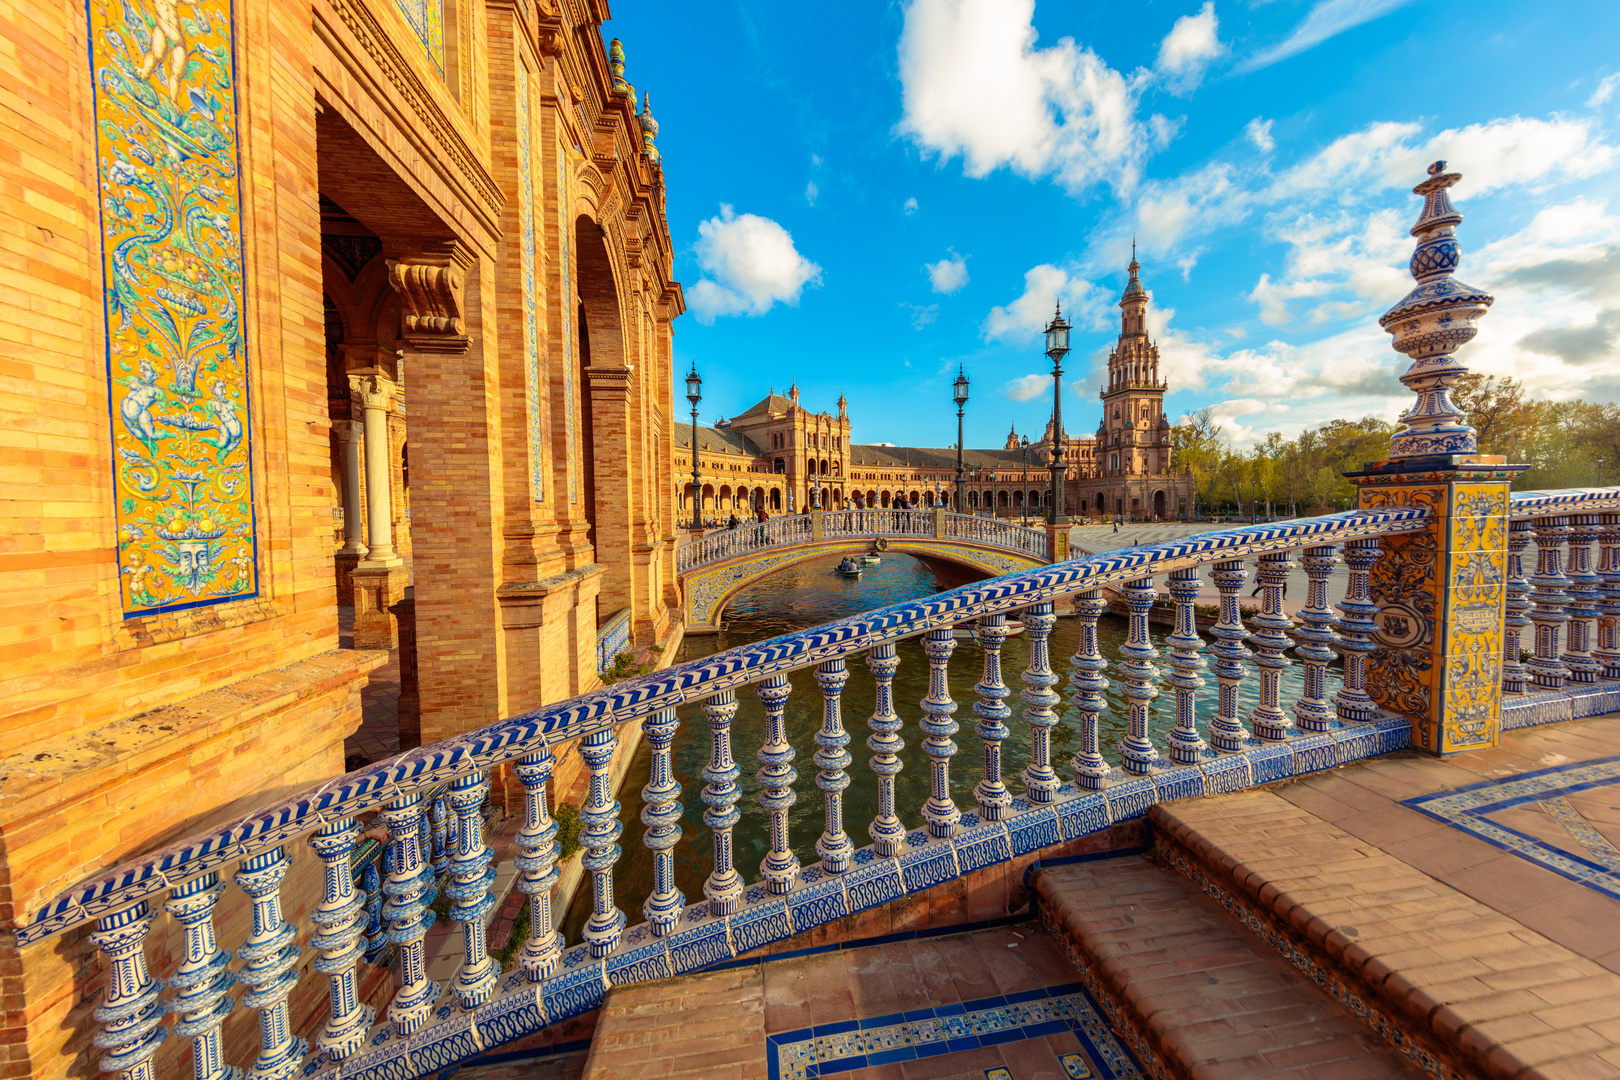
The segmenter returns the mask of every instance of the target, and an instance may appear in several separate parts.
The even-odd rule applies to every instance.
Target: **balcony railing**
[[[249,986],[239,1005],[261,1012],[261,1071],[297,1066],[300,1076],[420,1077],[600,1004],[608,988],[697,970],[899,897],[1142,815],[1153,802],[1236,790],[1407,746],[1411,721],[1379,710],[1365,683],[1381,612],[1369,584],[1385,538],[1432,529],[1428,507],[1406,506],[1208,533],[1045,566],[715,654],[537,710],[363,768],[90,879],[26,916],[17,940],[30,949],[85,922],[113,968],[107,995],[96,1013],[103,1069],[148,1078],[171,1011],[176,1034],[194,1039],[196,1076],[219,1076],[221,1023],[233,1007],[232,980]],[[1511,645],[1503,689],[1513,694],[1620,677],[1620,490],[1522,495],[1514,500],[1507,627],[1535,626],[1535,657],[1520,675]],[[493,768],[509,761],[524,790],[525,818],[516,838],[517,888],[530,899],[530,934],[507,972],[486,951],[495,870],[479,812]],[[560,847],[546,794],[555,745],[576,740],[591,776],[580,838],[593,907],[580,944],[565,949],[551,910]],[[308,1046],[291,1032],[287,1004],[303,954],[304,929],[285,920],[279,892],[294,843],[307,842],[325,868],[325,895],[311,915],[315,969],[330,980],[329,1020]],[[651,754],[642,842],[653,852],[654,880],[632,927],[614,885],[624,825],[609,779],[620,728],[638,722]],[[714,857],[701,900],[692,904],[675,886],[674,850],[686,841],[671,756],[686,706],[697,704],[709,757],[701,794]],[[812,673],[824,716],[811,760],[824,811],[815,864],[802,866],[790,841],[788,812],[802,788],[783,716],[795,673]],[[954,626],[974,621],[983,666],[972,672],[973,751],[982,755],[984,780],[967,792],[951,781],[961,705],[953,695]],[[1128,605],[1129,636],[1116,669],[1130,724],[1111,766],[1099,738],[1109,673],[1096,633],[1107,587]],[[739,692],[751,687],[764,704],[768,732],[758,751],[759,806],[743,808],[730,732]],[[1019,693],[1029,766],[1004,777],[1001,746],[1015,735],[1000,653],[1013,612],[1021,612],[1030,654]],[[428,979],[424,948],[439,880],[463,944],[460,971],[443,986]],[[357,971],[379,931],[396,952],[397,990],[380,1024],[356,996]],[[875,686],[867,770],[855,771],[840,698],[860,658]],[[350,862],[363,824],[389,830],[379,926],[372,924]],[[254,905],[253,933],[230,954],[215,941],[213,912],[228,873]],[[921,636],[930,679],[914,725],[894,696],[898,641]],[[160,906],[183,925],[187,945],[164,985],[147,963],[144,940]],[[745,881],[734,864],[733,832],[746,809],[768,825],[769,847],[756,882]],[[895,781],[908,734],[929,760],[929,797],[919,806],[897,806]],[[1176,617],[1165,679],[1147,630],[1158,575],[1165,575]],[[1054,669],[1048,649],[1058,604],[1073,604],[1079,644],[1064,673]],[[848,832],[844,792],[855,782],[873,787],[877,809],[863,846]],[[1220,597],[1209,664],[1193,611],[1205,566]],[[1296,550],[1310,585],[1296,627],[1281,600]],[[1249,559],[1257,561],[1262,610],[1245,623],[1238,608]],[[1150,703],[1173,693],[1175,726],[1160,743],[1149,732]],[[838,535],[860,535],[884,510],[832,514]],[[1052,760],[1053,729],[1070,722],[1080,747],[1068,763]],[[447,804],[442,878],[433,867],[433,805]],[[1196,696],[1208,671],[1220,688],[1213,716],[1198,716]],[[1341,558],[1349,571],[1344,601],[1330,609],[1327,581]],[[1304,671],[1294,700],[1282,701],[1282,671],[1297,663]],[[1532,539],[1538,546],[1537,573],[1526,579],[1518,557]],[[1328,696],[1326,670],[1337,654],[1343,661],[1342,689]],[[1257,685],[1252,709],[1240,710],[1241,688]],[[1594,571],[1584,550],[1595,539],[1602,550]],[[1589,630],[1603,620],[1595,651]]]
[[[1023,554],[1043,561],[1049,558],[1049,537],[1045,531],[990,518],[930,510],[884,509],[862,509],[779,516],[763,522],[742,522],[735,528],[721,528],[681,547],[677,555],[677,572],[682,573],[770,548],[810,543],[820,540],[925,538],[951,540]]]
[[[628,607],[616,613],[598,629],[596,641],[597,663],[597,670],[599,674],[605,673],[611,669],[617,657],[628,650],[631,646],[630,637],[631,613]]]

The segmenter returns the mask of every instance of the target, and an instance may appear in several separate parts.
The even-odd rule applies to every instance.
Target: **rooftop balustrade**
[[[1385,542],[1432,529],[1431,508],[1417,505],[1225,530],[1097,555],[987,581],[673,666],[370,765],[86,881],[25,917],[17,938],[26,949],[88,921],[113,970],[96,1037],[113,1072],[148,1078],[171,1011],[175,1034],[195,1040],[196,1077],[218,1077],[220,1024],[235,1005],[261,1012],[261,1067],[281,1076],[422,1076],[600,1004],[607,988],[696,970],[902,896],[1142,815],[1156,801],[1228,792],[1408,746],[1413,719],[1383,710],[1368,692],[1367,672],[1384,612],[1371,580]],[[1620,488],[1514,496],[1506,583],[1503,711],[1556,694],[1569,710],[1570,686],[1620,696]],[[480,812],[492,768],[511,761],[525,793],[525,819],[516,841],[517,888],[530,899],[529,937],[506,972],[487,952],[486,931],[496,873]],[[580,840],[594,908],[578,945],[564,947],[551,906],[560,846],[545,792],[557,744],[576,740],[591,775]],[[641,840],[654,853],[654,883],[647,897],[619,897],[614,872],[624,828],[608,771],[622,727],[639,722],[652,754]],[[670,765],[684,710],[710,747],[702,798],[714,865],[696,903],[675,889],[673,866],[683,796]],[[309,1046],[292,1034],[286,1007],[306,942],[330,983],[330,1020]],[[761,791],[757,807],[742,807],[730,727],[740,691],[758,694],[769,718],[764,745],[752,749]],[[325,868],[325,896],[305,929],[283,920],[278,889],[296,843],[308,843]],[[441,890],[462,940],[462,967],[445,986],[428,980],[423,945]],[[788,810],[806,791],[795,763],[810,764],[824,811],[815,864],[802,865],[789,840]],[[797,673],[812,675],[824,718],[813,748],[790,746],[781,714]],[[215,941],[212,915],[228,873],[255,905],[254,933],[231,953]],[[153,976],[142,943],[160,907],[185,925],[187,955],[165,982]],[[840,695],[852,676],[874,680],[867,769],[855,769]],[[399,969],[399,987],[380,1024],[356,998],[357,966],[385,954]],[[898,640],[922,636],[931,689],[914,709],[893,699]],[[744,812],[764,815],[771,840],[757,881],[746,881],[733,864],[732,833]],[[896,806],[895,781],[908,734],[929,759],[930,797],[919,807]],[[1097,647],[1105,588],[1120,594],[1129,611],[1129,639],[1113,672]],[[1130,722],[1114,766],[1105,758],[1098,731],[1109,676],[1122,681]],[[1030,654],[1013,709],[1000,655],[1010,614],[1022,613]],[[972,701],[971,751],[984,757],[983,781],[967,792],[951,782],[965,698]],[[1047,647],[1059,605],[1071,605],[1080,625],[1078,651],[1055,669]],[[858,842],[844,813],[844,793],[854,782],[876,786],[878,812]],[[1176,613],[1168,658],[1153,648],[1146,627],[1163,575]],[[1207,568],[1221,601],[1209,646],[1194,625],[1200,570]],[[954,627],[974,622],[983,667],[953,680]],[[1283,587],[1296,558],[1310,582],[1297,623],[1283,612]],[[1149,707],[1163,692],[1174,696],[1175,726],[1159,744],[1149,734]],[[1069,762],[1051,760],[1052,729],[1065,722],[1077,726],[1080,749]],[[1029,740],[1028,766],[1017,776],[1003,776],[1000,748],[1009,737]],[[362,826],[387,826],[387,857],[357,859]],[[886,510],[831,513],[832,527],[857,536]],[[1246,624],[1238,608],[1255,559],[1262,607]],[[1345,600],[1330,609],[1326,581],[1341,559],[1349,570]],[[1209,677],[1220,684],[1215,715],[1198,716],[1195,695]],[[1305,670],[1297,698],[1281,700],[1281,671],[1297,663]],[[1515,634],[1534,627],[1534,659],[1521,666]],[[1342,658],[1342,689],[1328,697],[1325,668]],[[1257,680],[1257,704],[1242,713],[1239,688]],[[1522,573],[1522,551],[1536,543],[1536,573]],[[639,900],[641,921],[631,926],[624,900]],[[229,992],[234,980],[250,988],[237,1004]],[[999,524],[963,517],[960,528]]]

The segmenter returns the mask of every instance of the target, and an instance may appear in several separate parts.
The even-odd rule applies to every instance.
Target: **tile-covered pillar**
[[[1379,320],[1393,338],[1392,347],[1413,360],[1400,380],[1418,396],[1391,444],[1391,457],[1346,475],[1358,486],[1358,510],[1375,511],[1414,506],[1427,511],[1423,530],[1381,537],[1382,556],[1371,568],[1371,600],[1379,607],[1367,669],[1367,693],[1381,709],[1406,716],[1413,725],[1413,745],[1440,754],[1493,746],[1499,737],[1507,591],[1510,481],[1524,466],[1509,465],[1501,456],[1478,454],[1476,435],[1450,397],[1452,385],[1468,371],[1453,354],[1473,336],[1493,297],[1452,278],[1461,256],[1454,228],[1462,219],[1449,202],[1448,189],[1462,177],[1437,161],[1414,191],[1426,200],[1413,234],[1419,239],[1409,268],[1418,285]]]

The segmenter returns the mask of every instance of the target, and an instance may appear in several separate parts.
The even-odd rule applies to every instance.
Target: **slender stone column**
[[[1591,545],[1600,535],[1599,515],[1581,514],[1571,516],[1568,570],[1570,603],[1567,609],[1570,619],[1566,647],[1562,659],[1569,672],[1569,681],[1578,684],[1596,683],[1602,664],[1591,655],[1602,594],[1598,591],[1603,579],[1592,570]]]
[[[1534,526],[1530,520],[1515,520],[1510,526],[1504,625],[1503,693],[1524,694],[1530,684],[1530,675],[1522,660],[1521,634],[1535,626],[1528,614],[1532,607],[1530,597],[1531,587],[1523,572],[1523,553],[1530,543]]]
[[[1602,674],[1605,679],[1620,680],[1620,514],[1606,513],[1601,516],[1599,571],[1602,581],[1597,643],[1594,655],[1602,665]]]
[[[765,742],[756,755],[762,767],[755,776],[761,787],[760,802],[769,819],[770,849],[760,867],[770,895],[784,895],[791,890],[800,870],[800,863],[790,847],[788,812],[796,802],[796,793],[792,790],[798,774],[792,765],[797,753],[787,740],[784,715],[786,701],[792,690],[787,675],[774,675],[757,685],[756,690],[766,712],[767,733]]]
[[[368,550],[364,540],[365,528],[361,505],[360,446],[364,431],[364,423],[352,420],[337,420],[332,423],[339,440],[341,468],[341,494],[344,511],[345,542],[339,553],[365,556]]]
[[[397,385],[381,373],[350,373],[351,396],[363,410],[366,467],[367,543],[369,550],[366,562],[381,565],[399,560],[393,545],[391,513],[391,455],[388,433],[388,416],[390,404],[398,390]]]
[[[1098,620],[1108,605],[1099,591],[1094,589],[1079,594],[1072,603],[1079,626],[1078,649],[1071,659],[1073,669],[1069,681],[1073,691],[1070,699],[1079,714],[1080,747],[1071,761],[1077,785],[1085,790],[1099,790],[1106,786],[1112,769],[1100,753],[1099,717],[1104,705],[1103,694],[1109,685],[1103,676],[1107,663],[1100,653],[1097,631]]]
[[[1245,673],[1244,662],[1252,655],[1243,643],[1252,636],[1242,623],[1238,595],[1247,575],[1243,560],[1232,560],[1215,564],[1211,577],[1220,595],[1218,621],[1210,630],[1217,640],[1210,650],[1217,657],[1212,669],[1219,683],[1217,714],[1209,726],[1209,741],[1219,751],[1238,751],[1251,736],[1238,717],[1239,688]]]
[[[1305,664],[1303,692],[1293,708],[1299,729],[1308,732],[1327,732],[1335,715],[1326,700],[1326,668],[1333,658],[1333,613],[1327,602],[1328,578],[1338,561],[1335,545],[1307,548],[1301,562],[1308,576],[1307,603],[1300,613],[1303,624],[1298,633],[1303,643],[1295,650]]]
[[[1569,670],[1560,660],[1560,642],[1563,626],[1571,620],[1566,608],[1569,596],[1566,590],[1570,580],[1563,573],[1561,547],[1570,530],[1564,517],[1536,518],[1534,533],[1538,549],[1537,572],[1530,579],[1533,589],[1531,596],[1534,606],[1530,617],[1535,626],[1535,654],[1528,665],[1535,685],[1539,688],[1557,690],[1564,686]]]
[[[1170,572],[1166,582],[1175,604],[1175,629],[1167,639],[1172,648],[1169,660],[1173,672],[1168,681],[1176,693],[1176,721],[1174,730],[1166,737],[1169,756],[1179,764],[1194,764],[1208,752],[1208,746],[1197,732],[1195,695],[1205,684],[1197,673],[1208,666],[1200,653],[1206,646],[1197,631],[1195,604],[1200,588],[1196,570],[1189,568]]]
[[[924,637],[924,650],[930,665],[930,690],[920,705],[925,715],[919,724],[926,736],[921,747],[931,761],[931,795],[923,810],[929,835],[942,840],[954,835],[961,816],[950,795],[949,763],[958,748],[951,738],[960,728],[953,718],[958,706],[950,697],[948,682],[948,662],[956,647],[952,627],[944,626],[929,630]]]
[[[873,732],[866,742],[874,756],[869,759],[870,768],[877,777],[879,800],[878,812],[868,829],[873,840],[875,853],[882,858],[898,855],[906,831],[895,812],[895,778],[903,768],[898,755],[905,745],[899,734],[903,724],[894,709],[893,680],[899,666],[896,645],[891,642],[873,647],[868,656],[868,665],[873,674],[875,693],[874,713],[867,724]]]

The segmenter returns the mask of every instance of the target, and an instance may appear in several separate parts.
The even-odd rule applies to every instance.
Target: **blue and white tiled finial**
[[[1418,395],[1418,401],[1402,418],[1406,428],[1392,438],[1391,460],[1477,453],[1477,438],[1462,412],[1450,399],[1451,386],[1468,371],[1454,356],[1456,350],[1476,336],[1478,321],[1495,299],[1489,294],[1455,280],[1452,276],[1461,258],[1454,228],[1464,217],[1452,207],[1447,190],[1462,178],[1460,173],[1446,172],[1446,161],[1437,161],[1428,168],[1429,178],[1412,190],[1426,199],[1419,219],[1410,232],[1419,239],[1409,267],[1417,286],[1380,318],[1380,324],[1393,336],[1392,347],[1414,361],[1400,381]]]
[[[645,154],[650,161],[656,163],[660,162],[660,155],[655,145],[655,140],[659,130],[659,126],[651,111],[650,92],[643,96],[643,106],[638,118],[643,135],[643,142]]]

